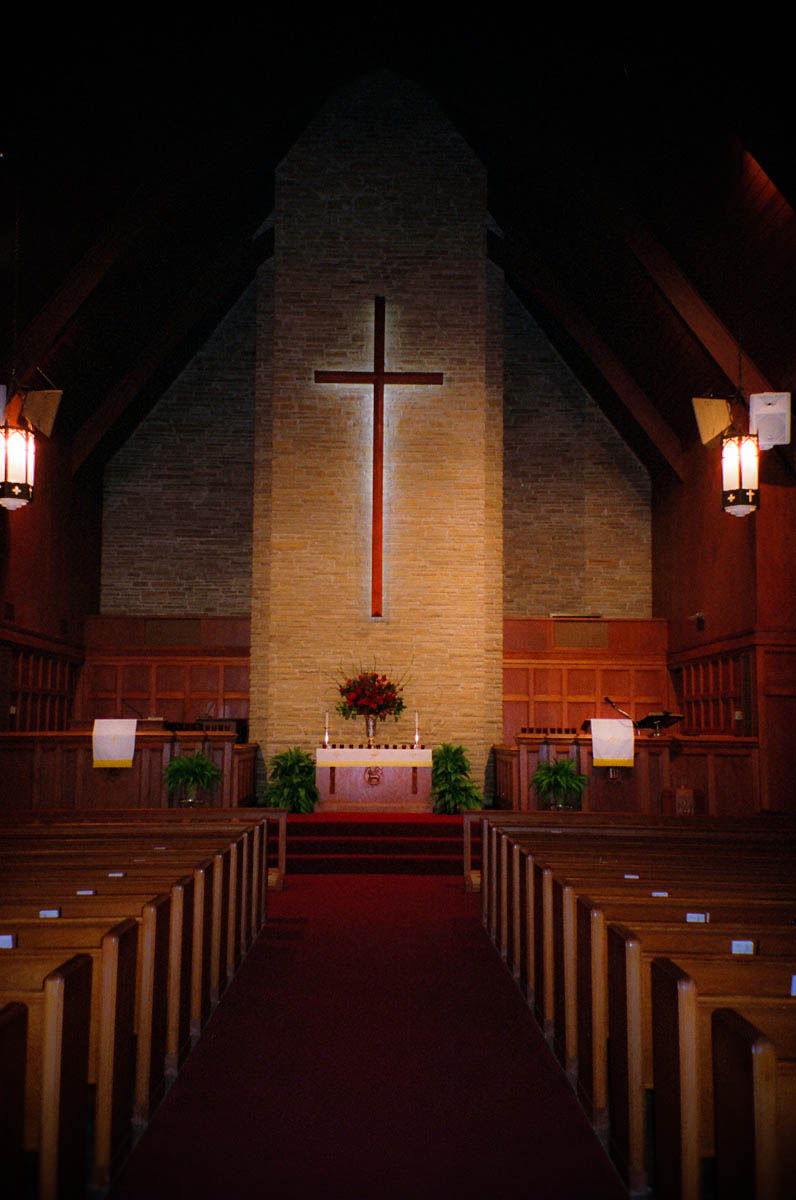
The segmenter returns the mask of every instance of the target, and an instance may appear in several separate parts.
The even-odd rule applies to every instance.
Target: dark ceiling
[[[796,170],[791,148],[793,109],[785,52],[748,36],[666,30],[583,31],[575,38],[486,24],[455,27],[439,19],[302,17],[233,19],[224,29],[188,28],[164,18],[116,33],[61,18],[61,26],[19,31],[28,61],[3,115],[0,169],[3,381],[15,366],[22,383],[41,386],[42,374],[65,392],[55,432],[71,440],[74,469],[104,462],[177,373],[273,248],[268,232],[255,237],[272,206],[274,168],[332,89],[370,69],[386,66],[422,83],[469,141],[488,170],[490,211],[501,232],[490,236],[490,252],[558,349],[653,473],[682,471],[682,452],[697,436],[690,397],[733,394],[740,371],[743,390],[790,390],[796,377]]]

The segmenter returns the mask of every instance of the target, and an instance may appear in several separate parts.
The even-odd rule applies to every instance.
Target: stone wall
[[[256,288],[251,285],[201,349],[113,459],[105,471],[103,521],[101,604],[102,613],[216,615],[247,614],[250,608],[252,524],[252,458]]]
[[[500,737],[501,552],[499,339],[488,323],[484,171],[467,146],[422,92],[388,74],[379,74],[331,101],[290,152],[277,174],[272,406],[268,427],[257,431],[258,440],[271,438],[271,477],[266,479],[266,449],[258,452],[257,494],[271,486],[267,518],[255,519],[255,544],[270,530],[270,556],[256,558],[254,594],[268,593],[268,611],[252,616],[253,733],[268,754],[292,744],[316,745],[329,711],[332,740],[360,741],[363,733],[334,714],[336,678],[370,664],[405,679],[406,715],[384,731],[391,741],[410,741],[417,709],[424,742],[462,741],[470,752],[477,777],[482,777],[489,746]],[[388,371],[443,371],[443,387],[388,386],[385,403],[384,616],[370,617],[372,387],[314,384],[315,369],[372,369],[375,295],[386,297],[386,362]],[[268,645],[267,672],[259,663]]]
[[[651,491],[648,473],[572,374],[510,289],[506,298],[504,445],[504,612],[510,616],[546,616],[553,612],[597,613],[607,617],[650,617],[652,613],[651,536]]]

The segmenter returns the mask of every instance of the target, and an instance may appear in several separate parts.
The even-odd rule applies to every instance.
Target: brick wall
[[[507,290],[506,307],[504,443],[504,612],[510,616],[542,616],[552,612],[599,613],[605,616],[647,617],[651,616],[651,493],[649,475],[562,361],[514,295]]]
[[[277,176],[274,339],[270,428],[258,432],[258,441],[272,439],[270,500],[255,517],[255,543],[259,546],[270,523],[270,554],[256,560],[254,595],[268,594],[268,611],[252,615],[252,731],[268,754],[289,744],[316,745],[328,710],[332,740],[361,740],[362,732],[334,715],[335,678],[362,663],[406,677],[406,718],[387,729],[390,740],[410,741],[417,709],[425,742],[460,741],[470,750],[477,777],[482,775],[489,746],[499,739],[501,573],[499,481],[502,438],[495,329],[488,329],[484,172],[467,146],[422,92],[388,75],[378,75],[330,102],[281,164]],[[371,369],[375,297],[387,297],[387,369],[444,371],[443,388],[389,386],[385,406],[384,617],[369,617],[372,388],[314,384],[314,369]],[[257,496],[268,487],[264,450],[258,453]]]
[[[252,500],[252,458],[255,285],[250,286],[202,348],[106,468],[104,493],[101,604],[102,613],[224,615],[250,612]]]
[[[485,183],[482,169],[455,131],[414,87],[382,75],[359,91],[332,100],[278,170],[275,256],[108,468],[105,486],[102,612],[222,615],[252,611],[251,732],[267,756],[289,744],[316,745],[329,711],[332,740],[360,740],[362,730],[334,716],[335,678],[361,663],[406,674],[407,717],[383,729],[390,740],[411,740],[417,708],[425,742],[462,741],[481,775],[490,744],[500,741],[502,618],[572,611],[643,617],[650,616],[650,489],[647,474],[568,370],[485,256]],[[372,368],[374,295],[387,296],[387,369],[444,371],[444,388],[387,387],[385,411],[385,617],[369,618],[372,388],[315,385],[312,372],[320,368]]]

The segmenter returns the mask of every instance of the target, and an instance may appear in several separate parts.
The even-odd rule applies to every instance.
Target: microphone
[[[617,706],[609,697],[605,696],[604,699],[605,703],[609,704],[616,712],[630,720],[635,726],[635,722],[633,722],[633,718],[628,713]]]

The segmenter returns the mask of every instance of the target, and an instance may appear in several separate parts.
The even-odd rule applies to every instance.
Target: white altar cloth
[[[363,747],[320,747],[316,749],[316,762],[317,766],[364,767],[374,765],[379,766],[428,767],[432,765],[432,748],[416,748]]]

